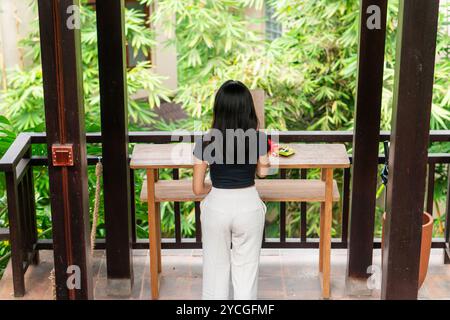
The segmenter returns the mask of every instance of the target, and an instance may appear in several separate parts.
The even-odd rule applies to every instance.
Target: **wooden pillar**
[[[347,276],[356,280],[368,278],[367,269],[372,263],[374,224],[376,201],[376,193],[378,173],[378,160],[380,125],[380,118],[382,99],[385,42],[386,32],[387,0],[362,0],[360,4],[360,23],[358,71],[355,124],[353,146],[353,160],[351,178],[351,192],[349,226],[348,247],[348,263]]]
[[[387,192],[387,216],[385,228],[382,287],[381,291],[382,299],[417,299],[418,280],[422,224],[422,217],[424,202],[427,159],[434,74],[436,40],[438,20],[439,0],[400,0],[399,19],[393,113],[388,187]]]
[[[93,299],[93,287],[91,269],[89,232],[90,234],[86,144],[85,137],[83,93],[81,65],[80,31],[68,21],[74,17],[74,6],[79,6],[79,0],[39,0],[38,2],[45,108],[47,141],[49,158],[49,172],[54,250],[56,293],[58,299]],[[55,160],[52,152],[56,146]]]
[[[105,210],[106,244],[108,291],[109,295],[123,295],[130,294],[133,281],[132,252],[132,238],[130,188],[130,176],[128,146],[127,86],[126,73],[126,62],[124,20],[124,0],[110,0],[108,1],[97,1],[96,8],[97,17],[98,49],[100,88],[102,140],[104,205]]]

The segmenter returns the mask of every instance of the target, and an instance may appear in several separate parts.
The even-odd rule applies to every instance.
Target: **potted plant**
[[[429,213],[425,212],[423,213],[422,224],[421,249],[420,254],[419,280],[419,288],[421,287],[426,277],[431,249],[432,241],[433,221],[433,217]],[[383,249],[384,235],[384,225],[386,217],[386,213],[383,214],[382,235],[382,247]]]
[[[422,219],[422,229],[421,244],[420,259],[419,274],[418,285],[420,289],[426,277],[429,263],[429,259],[431,250],[432,242],[433,222],[433,218],[428,212],[423,212]],[[384,142],[385,160],[385,164],[383,169],[381,175],[382,182],[386,187],[388,179],[388,163],[389,145],[387,141]],[[386,211],[382,218],[382,242],[381,246],[383,249],[384,237],[384,229],[386,217]]]

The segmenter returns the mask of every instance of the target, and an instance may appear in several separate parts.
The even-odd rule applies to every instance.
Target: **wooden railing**
[[[14,292],[16,296],[23,296],[25,292],[24,274],[31,263],[38,263],[37,235],[33,169],[31,163],[31,136],[26,134],[20,134],[13,143],[0,161],[0,171],[5,172],[7,195],[8,214],[9,222],[9,232],[2,228],[2,236],[1,240],[9,239],[11,246],[11,257],[13,274]]]
[[[31,145],[47,143],[45,134],[35,133],[21,133],[0,161],[0,170],[6,172],[8,193],[8,206],[10,221],[10,228],[17,231],[11,231],[12,249],[14,253],[23,257],[34,249],[52,249],[52,240],[37,240],[36,233],[34,199],[33,178],[31,172],[33,166],[44,166],[48,165],[47,157],[37,156],[31,156]],[[279,238],[264,239],[263,248],[318,248],[318,242],[316,238],[307,238],[307,203],[299,203],[300,223],[299,238],[287,238],[286,229],[286,203],[280,203],[279,230]],[[275,133],[283,143],[296,142],[321,143],[343,143],[352,144],[353,132],[327,132],[291,131]],[[332,248],[347,248],[349,212],[351,169],[344,169],[340,175],[342,179],[340,183],[342,200],[340,208],[341,236],[332,240]],[[201,234],[199,228],[195,231],[195,238],[183,238],[181,230],[181,211],[179,203],[174,203],[175,233],[173,238],[163,239],[162,248],[201,248]],[[427,189],[426,210],[432,213],[433,207],[434,181],[434,173],[437,164],[450,163],[450,154],[430,154],[428,158],[429,174]],[[168,132],[130,132],[129,137],[130,143],[167,143],[172,142],[172,134]],[[431,131],[430,142],[450,141],[450,131]],[[132,220],[135,227],[135,182],[135,173],[130,169],[132,204]],[[134,226],[133,231],[133,248],[148,248],[148,239],[137,239]],[[433,248],[445,248],[449,233],[447,217],[446,239],[434,239]],[[101,143],[101,135],[97,133],[88,133],[87,138],[87,143]],[[95,165],[98,160],[98,155],[88,155],[88,165]],[[195,203],[195,222],[199,221],[200,211],[199,203]],[[389,132],[380,132],[380,141],[389,140]],[[105,241],[99,238],[96,249],[105,249]],[[304,179],[307,174],[307,169],[303,169],[297,174]],[[179,179],[179,171],[175,168],[172,173],[174,179]],[[285,178],[289,172],[280,169],[280,178]],[[380,247],[380,240],[374,239],[374,248]],[[380,165],[384,163],[384,156],[380,155],[379,160]],[[193,138],[195,134],[189,134],[183,138]],[[18,241],[12,241],[15,236]]]

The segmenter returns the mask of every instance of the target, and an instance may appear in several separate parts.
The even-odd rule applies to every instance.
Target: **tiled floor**
[[[259,281],[259,299],[321,299],[320,285],[317,271],[318,259],[318,251],[307,249],[288,249],[284,250],[263,250],[262,254]],[[201,298],[202,262],[201,250],[163,250],[163,270],[161,280],[160,299],[197,299]],[[437,249],[432,251],[427,278],[419,293],[419,299],[450,299],[450,265],[444,265],[442,251]],[[26,283],[27,293],[23,299],[52,299],[52,287],[51,282],[48,278],[52,267],[52,253],[44,250],[41,254],[41,264],[31,267],[27,272]],[[347,256],[345,250],[332,250],[332,262],[331,281],[332,299],[379,299],[380,294],[379,290],[373,290],[370,295],[349,295],[346,289],[345,274]],[[149,258],[147,250],[134,250],[134,268],[135,282],[131,296],[121,299],[150,299],[149,266]],[[106,268],[104,252],[97,251],[94,258],[95,294],[95,299],[112,299],[106,295]],[[12,282],[10,265],[0,282],[0,299],[13,299],[12,292]],[[374,250],[374,264],[380,266],[380,250]]]

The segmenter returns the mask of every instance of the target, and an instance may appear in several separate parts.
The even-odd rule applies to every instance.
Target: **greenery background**
[[[305,0],[161,0],[156,11],[147,19],[144,13],[133,9],[126,11],[126,38],[136,55],[140,52],[147,55],[155,44],[155,35],[146,24],[161,22],[165,31],[175,31],[176,37],[172,40],[177,46],[179,87],[175,93],[164,87],[162,77],[152,72],[150,63],[146,62],[128,70],[128,92],[131,96],[143,88],[148,94],[148,100],[129,100],[129,130],[157,130],[194,129],[194,123],[201,123],[202,129],[207,129],[210,122],[214,91],[227,79],[239,79],[253,89],[260,88],[266,92],[266,128],[284,130],[352,130],[356,84],[359,13],[359,1]],[[21,43],[33,63],[28,68],[8,70],[7,89],[0,93],[0,156],[4,153],[17,134],[24,131],[44,132],[42,75],[40,61],[38,25],[35,21],[34,30]],[[100,131],[99,94],[95,13],[91,7],[82,5],[82,51],[86,122],[88,132]],[[432,129],[450,129],[450,71],[448,21],[448,8],[442,5],[439,27],[435,81],[431,125]],[[389,4],[381,127],[386,130],[390,129],[395,58],[398,0],[390,0]],[[34,168],[39,236],[43,238],[51,237],[51,225],[47,168]],[[274,40],[267,40],[249,28],[250,23],[259,22],[245,17],[245,8],[257,7],[270,6],[276,11],[274,16],[284,29],[282,35]],[[162,100],[182,103],[189,119],[169,123],[158,120],[154,109]],[[188,238],[194,235],[194,207],[192,203],[182,203],[182,234]],[[299,237],[299,204],[288,203],[287,237]],[[162,233],[169,238],[174,235],[173,204],[163,203],[162,208]],[[278,237],[278,204],[271,203],[268,211],[266,233],[268,237]],[[442,203],[446,192],[446,167],[437,166],[435,203]],[[318,204],[309,204],[308,209],[308,237],[318,237]],[[147,208],[138,202],[136,207],[138,237],[147,237]],[[6,199],[4,177],[0,177],[0,226],[7,227]],[[0,244],[0,268],[4,268],[9,256],[9,245],[6,241]],[[339,207],[334,209],[333,236],[339,236],[341,231]],[[90,207],[92,211],[95,180],[94,168],[89,168]],[[440,143],[431,145],[431,152],[450,152],[450,143]],[[446,216],[441,213],[436,220],[435,236],[442,236],[441,226]],[[377,208],[376,235],[380,235],[380,214],[383,210],[381,205]],[[99,145],[88,145],[88,154],[102,154]],[[136,192],[139,192],[143,173],[136,171]],[[46,155],[45,146],[35,146],[33,152],[40,155]],[[104,237],[102,206],[98,237]],[[169,178],[171,170],[163,170],[161,178]],[[175,13],[177,19],[173,24],[168,18]],[[153,0],[139,0],[143,4],[151,5]],[[288,172],[291,177],[299,176],[297,171]],[[189,171],[182,170],[182,177],[191,175]],[[312,177],[319,173],[312,170],[307,174]],[[341,173],[335,175],[340,180]],[[383,193],[380,186],[379,195]]]

